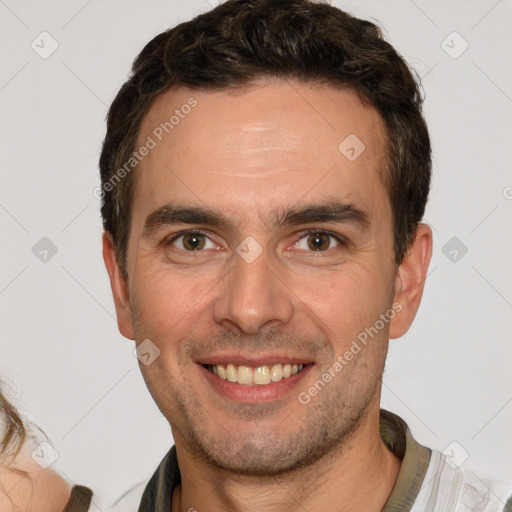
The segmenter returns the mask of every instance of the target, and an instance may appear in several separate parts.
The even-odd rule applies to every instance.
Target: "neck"
[[[384,444],[379,433],[379,403],[369,408],[359,427],[343,444],[309,467],[276,477],[249,477],[235,474],[222,468],[207,466],[189,455],[177,437],[176,446],[182,480],[180,485],[174,491],[172,501],[172,512],[182,512],[198,510],[202,512],[227,511],[234,512],[280,512],[297,510],[298,503],[303,510],[330,512],[381,511],[394,486],[402,463]]]

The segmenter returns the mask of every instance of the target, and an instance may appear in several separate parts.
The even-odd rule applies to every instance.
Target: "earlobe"
[[[126,279],[123,276],[119,267],[115,251],[112,237],[110,233],[104,231],[102,240],[103,244],[103,258],[109,275],[116,313],[119,331],[125,337],[133,340],[135,337],[133,327],[132,316],[129,293]]]
[[[398,338],[404,335],[410,327],[414,319],[419,308],[425,284],[425,281],[432,254],[433,237],[431,228],[425,224],[419,224],[416,233],[414,241],[410,248],[406,256],[399,267],[395,282],[395,290],[394,303],[400,304],[401,308],[399,312],[391,322],[389,331],[390,338]]]

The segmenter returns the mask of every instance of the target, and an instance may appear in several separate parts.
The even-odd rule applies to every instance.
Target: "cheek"
[[[375,322],[375,318],[389,307],[389,284],[385,278],[386,273],[373,262],[351,263],[334,270],[316,268],[306,271],[287,268],[280,275],[286,286],[275,285],[280,300],[292,302],[297,315],[296,322],[306,317],[329,338],[346,340]],[[199,337],[207,336],[214,326],[213,305],[219,294],[229,294],[222,280],[224,273],[217,269],[161,269],[153,271],[139,267],[140,271],[135,277],[132,293],[135,316],[137,320],[137,339],[149,338],[164,352],[176,352],[178,341],[195,334]]]
[[[315,316],[326,326],[330,335],[343,338],[353,335],[370,323],[374,322],[376,317],[388,307],[388,284],[383,282],[383,274],[370,267],[360,266],[325,273],[312,276],[302,276],[294,282],[296,294],[307,307],[306,314],[308,309]]]
[[[214,290],[216,281],[205,276],[198,276],[186,271],[159,271],[144,276],[139,275],[136,281],[137,285],[132,294],[135,313],[138,323],[138,336],[144,336],[150,338],[155,344],[167,346],[170,340],[183,334],[189,335],[193,327],[201,317],[204,322],[204,309],[211,297],[207,291]]]

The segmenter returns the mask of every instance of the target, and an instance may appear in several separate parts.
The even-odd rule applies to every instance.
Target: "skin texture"
[[[55,512],[64,510],[69,500],[71,492],[71,486],[55,472],[50,469],[43,469],[33,461],[30,455],[22,452],[13,460],[2,460],[0,468],[0,511],[5,512]]]
[[[362,104],[355,92],[287,81],[262,81],[239,92],[172,90],[158,97],[143,122],[139,138],[141,145],[154,129],[192,96],[198,104],[142,161],[137,168],[128,249],[128,280],[122,279],[109,234],[104,235],[104,258],[110,276],[120,332],[138,343],[150,338],[161,354],[141,370],[154,399],[172,426],[183,482],[173,496],[173,511],[199,510],[262,511],[306,510],[339,511],[381,510],[397,478],[400,462],[385,446],[379,435],[379,408],[382,376],[389,339],[401,336],[409,329],[419,306],[432,249],[432,233],[428,226],[421,224],[410,253],[398,269],[394,263],[391,207],[383,184],[384,126],[376,110]],[[267,403],[243,403],[218,394],[203,375],[197,361],[213,353],[261,354],[279,351],[314,363],[292,392]],[[291,226],[273,226],[273,214],[288,208],[338,200],[365,211],[369,221],[367,228],[355,223],[316,222]],[[144,224],[149,215],[164,204],[209,207],[228,217],[234,227],[178,224],[160,227],[145,235]],[[307,391],[349,348],[357,335],[374,323],[396,303],[402,310],[306,405],[297,400],[298,392]],[[349,161],[337,148],[350,133],[365,143],[365,150],[355,161]],[[244,260],[235,249],[248,237],[255,239],[263,251],[251,264]],[[206,236],[202,250],[190,251],[190,238],[171,238],[186,229],[200,229]],[[309,229],[327,230],[348,240],[344,245],[327,235],[321,237],[322,251],[315,250]]]

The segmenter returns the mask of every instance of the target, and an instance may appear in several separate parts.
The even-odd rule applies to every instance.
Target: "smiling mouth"
[[[235,365],[231,364],[218,364],[214,365],[208,364],[202,365],[209,371],[221,379],[226,380],[232,383],[237,383],[243,385],[252,386],[256,385],[263,386],[289,378],[294,375],[301,372],[309,364],[280,364],[266,365],[255,367],[240,365]]]

